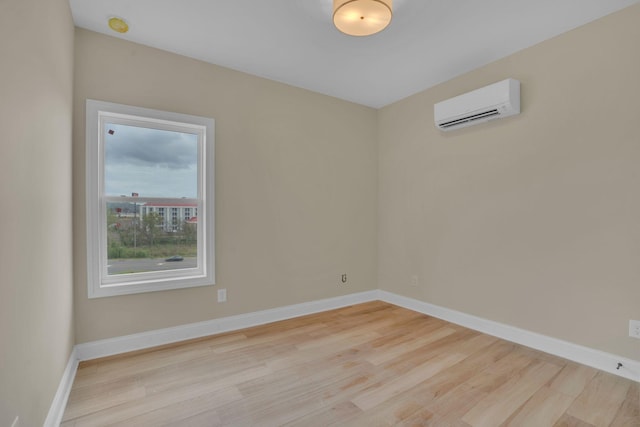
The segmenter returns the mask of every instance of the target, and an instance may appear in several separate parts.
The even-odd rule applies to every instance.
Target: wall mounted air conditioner
[[[456,129],[488,121],[494,119],[516,115],[520,113],[520,81],[513,79],[507,79],[438,103],[434,104],[434,116],[436,127],[444,131]]]

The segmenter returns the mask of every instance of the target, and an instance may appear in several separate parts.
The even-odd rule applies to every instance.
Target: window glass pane
[[[183,269],[197,267],[197,218],[193,216],[186,217],[185,209],[196,210],[197,202],[183,200],[187,198],[194,199],[198,197],[197,178],[198,134],[157,129],[107,122],[104,129],[105,169],[105,196],[125,196],[128,200],[107,203],[107,274],[114,275]],[[132,197],[153,197],[162,199],[153,203],[130,201]]]
[[[107,275],[116,275],[193,268],[197,268],[197,217],[186,218],[184,212],[188,209],[192,212],[197,204],[174,199],[164,201],[151,203],[125,201],[121,202],[108,202],[106,206],[107,228]],[[166,214],[169,212],[176,212],[176,217]]]
[[[109,196],[130,195],[137,194],[142,197],[198,198],[197,182],[198,135],[190,133],[156,129],[106,122],[104,128],[105,174],[104,179],[105,194]]]

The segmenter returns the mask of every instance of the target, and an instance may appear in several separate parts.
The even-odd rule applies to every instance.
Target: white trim
[[[635,381],[640,382],[640,361],[630,359],[540,334],[497,322],[478,317],[392,293],[380,290],[378,294],[380,300],[441,319],[478,331],[554,355],[613,374]],[[618,363],[622,363],[623,368],[616,369]]]
[[[56,427],[60,425],[77,370],[78,365],[77,350],[75,346],[74,346],[69,357],[69,359],[55,395],[44,423],[44,427]]]
[[[241,329],[302,316],[366,302],[378,300],[378,291],[367,291],[337,297],[298,304],[255,312],[237,315],[174,327],[156,330],[80,344],[76,345],[77,356],[79,360],[88,360],[177,342]]]

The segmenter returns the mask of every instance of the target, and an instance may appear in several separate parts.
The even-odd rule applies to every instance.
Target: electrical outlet
[[[410,285],[413,287],[417,287],[419,283],[419,280],[417,275],[412,275],[411,278]]]
[[[219,289],[217,292],[217,296],[218,302],[226,302],[227,300],[227,296],[226,289]]]
[[[629,335],[630,337],[639,338],[640,340],[640,321],[638,320],[630,320],[629,323]]]

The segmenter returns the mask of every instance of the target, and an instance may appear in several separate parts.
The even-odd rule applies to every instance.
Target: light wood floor
[[[640,384],[382,302],[373,302],[239,331],[133,353],[81,363],[69,399],[62,426],[282,426],[390,426],[546,426],[640,426]]]

